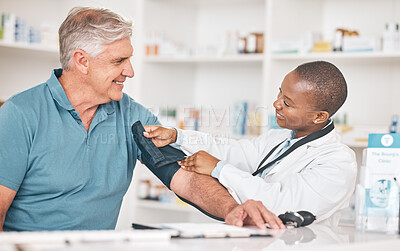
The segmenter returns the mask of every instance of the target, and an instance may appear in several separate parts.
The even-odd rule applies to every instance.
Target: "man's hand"
[[[194,154],[181,161],[178,161],[178,164],[184,168],[188,171],[199,173],[199,174],[210,175],[217,164],[220,160],[216,158],[210,154],[204,151],[199,151]]]
[[[167,128],[160,126],[154,125],[150,125],[148,126],[144,126],[145,132],[142,134],[146,137],[152,139],[153,143],[158,147],[162,147],[172,143],[176,142],[177,136],[177,132],[175,129]]]
[[[249,200],[242,204],[237,206],[232,210],[228,214],[225,218],[226,225],[227,224],[241,227],[245,225],[256,225],[260,229],[266,229],[266,223],[273,229],[285,229],[285,225],[282,222],[276,215],[271,212],[259,201]]]

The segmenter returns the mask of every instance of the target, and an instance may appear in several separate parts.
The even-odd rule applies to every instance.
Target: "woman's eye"
[[[284,106],[290,107],[288,103],[285,101],[282,102],[286,105]]]

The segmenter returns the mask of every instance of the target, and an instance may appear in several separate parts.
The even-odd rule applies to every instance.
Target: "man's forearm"
[[[217,217],[224,218],[232,209],[238,205],[238,204],[224,187],[215,179],[209,176],[199,174],[192,172],[188,172],[182,169],[180,169],[174,176],[171,182],[171,189],[177,194],[195,204],[207,212]]]

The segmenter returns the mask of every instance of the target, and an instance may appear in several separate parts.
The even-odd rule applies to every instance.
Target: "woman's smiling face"
[[[296,131],[296,138],[302,137],[310,134],[316,131],[316,125],[314,122],[318,117],[319,110],[315,107],[315,103],[311,94],[313,90],[312,86],[306,82],[300,80],[296,73],[293,71],[286,75],[279,90],[277,99],[273,104],[276,110],[276,115],[277,123],[280,127]]]

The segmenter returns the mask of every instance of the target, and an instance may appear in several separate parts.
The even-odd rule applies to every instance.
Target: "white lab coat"
[[[357,172],[357,166],[354,152],[345,145],[340,143],[338,134],[334,130],[322,137],[301,146],[280,161],[264,178],[251,176],[261,161],[272,148],[290,136],[291,131],[285,129],[269,130],[269,132],[251,140],[237,140],[213,138],[211,135],[194,131],[181,131],[183,138],[182,150],[189,155],[201,150],[205,151],[227,163],[221,170],[219,181],[230,193],[238,203],[242,203],[249,199],[260,200],[271,211],[278,215],[287,211],[295,211],[306,210],[317,216],[316,222],[321,222],[331,225],[337,225],[340,218],[340,211],[348,206],[350,198],[354,190]],[[264,164],[268,162],[283,147],[283,143],[269,158]]]

